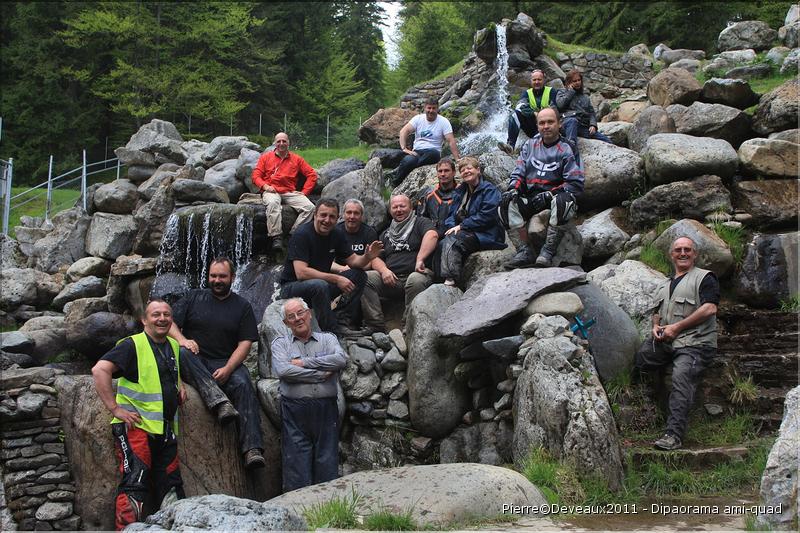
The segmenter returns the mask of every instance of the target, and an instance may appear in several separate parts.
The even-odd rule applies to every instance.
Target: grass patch
[[[322,528],[347,529],[354,529],[360,526],[357,513],[356,511],[361,499],[359,495],[353,490],[350,496],[339,497],[335,497],[326,502],[315,504],[303,510],[303,515],[310,529],[314,530]]]
[[[730,250],[737,268],[740,267],[744,259],[746,247],[745,242],[746,236],[744,230],[740,227],[732,227],[720,222],[715,222],[712,226],[713,231],[727,244]]]
[[[757,93],[764,94],[774,89],[789,80],[793,79],[797,74],[776,74],[770,77],[748,80],[752,90]]]
[[[33,191],[17,199],[13,200],[9,216],[9,236],[15,237],[15,233],[14,228],[20,224],[21,216],[44,217],[46,206],[46,188],[41,188]],[[71,208],[80,196],[80,191],[72,189],[56,189],[52,191],[52,207],[51,218],[56,213],[65,209]],[[28,190],[30,187],[12,187],[12,198],[16,195]]]
[[[665,275],[669,276],[672,270],[672,265],[666,254],[652,243],[648,243],[642,247],[639,259],[641,262]]]
[[[81,355],[77,351],[73,350],[65,350],[53,356],[48,359],[48,363],[65,363],[77,361],[81,359]]]
[[[697,419],[690,421],[685,441],[705,446],[714,446],[737,445],[756,439],[758,433],[758,429],[752,415],[746,412],[736,414],[715,419],[709,419],[702,415]]]
[[[464,60],[460,60],[460,61],[452,65],[444,70],[440,72],[435,75],[430,79],[418,82],[416,85],[428,83],[434,81],[443,79],[453,75],[460,71],[464,64]]]
[[[347,148],[306,148],[295,151],[311,166],[316,169],[335,159],[355,158],[367,162],[370,153],[375,149],[366,145],[360,145]]]
[[[759,387],[753,382],[751,374],[745,379],[740,376],[734,367],[729,376],[729,380],[731,384],[731,390],[729,398],[732,404],[741,406],[752,403],[757,399],[759,392]]]
[[[545,48],[543,53],[550,56],[555,56],[556,53],[572,54],[575,53],[587,53],[592,52],[594,53],[605,54],[616,57],[620,57],[624,54],[622,52],[605,49],[595,48],[560,41],[551,35],[547,35],[547,45]]]
[[[418,529],[411,515],[412,512],[410,508],[402,513],[393,513],[385,509],[382,509],[367,516],[364,521],[364,528],[368,530],[377,531],[412,531]]]
[[[800,311],[800,294],[794,294],[793,296],[780,300],[779,307],[780,311],[785,312],[791,312],[796,313]]]
[[[604,384],[607,396],[610,403],[617,403],[627,398],[630,398],[632,394],[632,372],[628,369],[624,369]]]

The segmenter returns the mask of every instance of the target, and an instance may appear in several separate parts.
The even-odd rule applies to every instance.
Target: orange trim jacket
[[[261,155],[252,174],[252,183],[260,189],[265,185],[273,187],[277,193],[282,194],[296,191],[297,178],[300,173],[307,178],[301,192],[307,196],[312,192],[317,180],[317,173],[304,159],[295,153],[289,152],[286,158],[282,159],[272,150]]]

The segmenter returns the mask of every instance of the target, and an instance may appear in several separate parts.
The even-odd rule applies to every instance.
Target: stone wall
[[[0,419],[2,423],[2,453],[0,460],[8,510],[19,528],[23,530],[78,530],[82,520],[74,513],[75,485],[67,458],[63,438],[57,392],[53,385],[56,375],[62,371],[40,367],[21,370],[5,370],[0,380]]]

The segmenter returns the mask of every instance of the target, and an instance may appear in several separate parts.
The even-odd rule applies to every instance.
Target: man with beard
[[[596,115],[588,94],[584,92],[582,74],[576,70],[572,70],[565,76],[565,89],[560,91],[556,97],[556,102],[558,109],[562,114],[562,118],[564,135],[571,145],[579,162],[580,160],[577,151],[577,138],[597,139],[609,143],[613,142],[607,136],[598,131]]]
[[[187,381],[196,387],[205,404],[217,417],[223,425],[237,419],[239,432],[239,442],[246,468],[251,469],[265,466],[260,419],[260,406],[247,368],[242,364],[248,355],[253,341],[258,340],[257,325],[252,307],[248,301],[231,291],[235,271],[233,264],[227,257],[218,257],[211,262],[208,279],[209,289],[194,289],[176,303],[174,311],[174,322],[169,334],[188,352],[182,359],[187,369]]]
[[[556,100],[559,90],[545,85],[544,71],[537,69],[531,72],[531,88],[521,94],[517,106],[509,117],[508,125],[507,142],[498,144],[499,148],[508,154],[512,156],[521,128],[530,139],[538,132],[537,121],[538,112],[547,107],[556,108]]]

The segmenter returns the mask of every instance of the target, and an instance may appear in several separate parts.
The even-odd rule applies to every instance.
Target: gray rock
[[[94,193],[93,200],[96,211],[120,214],[131,214],[135,207],[138,196],[138,188],[130,181],[126,179],[118,179],[114,181],[100,186]]]
[[[0,374],[0,389],[5,390],[27,387],[35,383],[44,384],[48,384],[52,383],[56,375],[64,371],[58,371],[52,368],[42,367],[33,367],[35,368],[7,370]]]
[[[173,179],[165,179],[156,190],[149,202],[142,204],[134,213],[134,221],[137,227],[137,232],[134,238],[133,251],[138,254],[147,255],[153,255],[158,253],[167,223],[175,207],[175,201],[172,187]]]
[[[412,198],[416,196],[424,187],[433,187],[438,181],[435,165],[424,165],[413,170],[404,180],[401,184],[392,191],[392,195],[405,194]]]
[[[523,342],[525,338],[520,335],[506,337],[485,341],[482,342],[482,347],[502,360],[512,360],[516,357],[519,347]]]
[[[134,183],[139,184],[143,183],[148,179],[156,172],[157,168],[156,166],[146,166],[132,165],[128,167],[127,175],[127,179]]]
[[[66,279],[70,282],[75,282],[82,278],[89,276],[106,277],[109,273],[111,265],[110,261],[101,258],[93,257],[84,257],[73,263],[66,271]]]
[[[765,57],[766,60],[774,65],[778,66],[782,65],[785,58],[789,53],[791,49],[784,46],[778,46],[770,49],[767,53]]]
[[[207,170],[204,177],[204,182],[213,185],[220,187],[225,190],[231,203],[236,203],[241,195],[245,192],[245,186],[240,179],[236,176],[238,160],[234,159],[230,159],[219,162]]]
[[[400,401],[396,400],[390,400],[387,409],[387,414],[392,417],[400,419],[406,419],[409,415],[409,411],[408,407],[405,402]]]
[[[621,250],[630,237],[619,225],[615,219],[626,217],[623,209],[619,208],[610,208],[586,220],[582,225],[578,226],[583,242],[583,257],[592,259],[609,257]]]
[[[376,372],[373,370],[367,373],[358,373],[354,380],[350,386],[345,386],[343,377],[343,385],[345,397],[350,400],[362,400],[367,398],[378,390],[381,381]]]
[[[68,518],[73,513],[73,504],[69,502],[45,502],[36,510],[35,514],[36,520],[49,521],[58,520]]]
[[[515,167],[516,159],[503,152],[495,151],[483,152],[478,157],[479,161],[483,169],[482,174],[486,180],[497,186],[503,191],[508,181],[508,177]]]
[[[672,49],[661,52],[660,59],[667,67],[679,61],[688,59],[691,60],[701,60],[705,59],[705,52],[702,50],[676,49]]]
[[[42,410],[50,398],[50,395],[26,392],[20,395],[17,399],[17,414],[21,417],[29,418],[30,419],[39,418]]]
[[[54,299],[52,303],[53,307],[58,310],[62,310],[65,304],[74,300],[81,298],[101,297],[105,294],[105,281],[95,276],[88,276],[67,285],[64,288]]]
[[[186,161],[187,154],[181,145],[183,140],[174,125],[169,122],[157,119],[154,119],[150,122],[142,126],[130,139],[124,149],[131,150],[136,150],[150,153],[155,155],[160,154],[177,163],[182,164]]]
[[[562,316],[557,315],[553,316],[535,315],[531,315],[526,321],[521,328],[521,332],[525,335],[530,336],[534,336],[537,338],[550,338],[566,333],[570,326],[569,321]]]
[[[369,373],[374,369],[376,362],[375,353],[371,350],[362,347],[357,345],[351,345],[348,350],[349,355],[351,360],[355,362],[360,372],[365,373]]]
[[[757,94],[753,92],[748,81],[740,79],[714,78],[708,80],[704,83],[700,97],[700,100],[704,102],[720,104],[740,109],[745,109],[757,103],[759,98]]]
[[[639,152],[643,149],[648,137],[658,133],[672,133],[676,132],[675,122],[663,107],[654,105],[646,108],[639,113],[630,130],[628,136],[630,149]]]
[[[720,104],[709,104],[695,101],[691,106],[687,107],[683,112],[673,116],[677,132],[698,137],[707,137],[727,140],[735,149],[746,139],[751,136],[750,121],[750,116],[738,109]]]
[[[377,144],[382,147],[398,148],[398,133],[403,126],[418,113],[413,109],[403,109],[395,107],[393,108],[381,108],[361,125],[358,131],[359,138],[369,144]]]
[[[761,481],[760,492],[760,505],[770,506],[774,509],[781,509],[780,513],[764,513],[757,516],[756,525],[765,530],[794,529],[800,519],[800,510],[798,504],[798,472],[800,472],[800,460],[797,452],[800,447],[800,387],[794,387],[786,396],[784,403],[784,413],[778,436],[770,451]]]
[[[133,216],[129,215],[119,215],[107,213],[96,213],[93,217],[86,238],[86,252],[90,255],[113,260],[130,252],[137,229]]]
[[[31,259],[30,265],[39,270],[53,274],[65,265],[69,265],[86,255],[86,242],[87,234],[92,218],[85,215],[78,207],[57,213],[52,219],[53,230],[35,242],[29,252]]]
[[[751,49],[738,50],[724,51],[714,56],[711,61],[706,64],[703,69],[706,74],[712,74],[721,70],[726,70],[740,65],[753,63],[756,59],[756,52]]]
[[[209,183],[187,179],[176,179],[172,185],[172,190],[176,201],[185,203],[202,202],[231,203],[227,191],[222,187]]]
[[[769,139],[783,140],[792,142],[796,144],[800,144],[800,129],[795,128],[795,129],[786,130],[769,134]]]
[[[512,435],[510,424],[503,424],[503,431],[495,422],[483,422],[467,427],[460,427],[440,443],[440,460],[441,464],[456,463],[476,463],[492,465],[501,465],[512,461],[510,442]]]
[[[258,188],[252,183],[252,175],[253,171],[256,166],[261,155],[261,152],[245,147],[243,147],[238,157],[236,167],[236,178],[243,183],[246,189],[246,192],[255,193],[259,192]]]
[[[407,362],[403,356],[402,356],[397,348],[394,347],[387,352],[386,352],[383,359],[381,360],[380,365],[384,370],[391,372],[401,371],[405,370],[407,366]]]
[[[567,292],[553,292],[540,295],[531,300],[531,301],[523,311],[523,316],[530,316],[538,313],[546,316],[559,315],[569,320],[571,320],[582,312],[584,308],[580,298],[575,294]]]
[[[494,517],[503,504],[516,505],[542,505],[546,503],[539,490],[520,474],[510,469],[487,465],[469,464],[445,464],[439,465],[406,466],[394,468],[353,473],[336,480],[293,491],[268,501],[264,504],[285,507],[299,512],[304,508],[328,501],[334,498],[351,498],[353,491],[361,496],[357,510],[358,514],[367,514],[374,509],[386,509],[397,514],[411,510],[411,517],[418,526],[440,526],[474,519]],[[458,490],[442,490],[442,487],[458,487]]]
[[[800,21],[800,5],[796,4],[791,4],[788,10],[784,21],[784,25],[789,25],[795,22]]]
[[[511,259],[516,252],[516,248],[511,243],[507,235],[506,242],[509,246],[502,250],[486,250],[473,253],[469,255],[464,265],[462,276],[464,287],[468,288],[485,276],[499,272],[505,271],[504,265]]]
[[[738,156],[732,146],[725,140],[697,137],[677,133],[673,134],[655,134],[648,139],[642,153],[646,173],[652,184],[658,185],[706,174],[717,175],[724,179],[731,177],[738,169]]]
[[[648,98],[653,104],[665,107],[672,104],[677,103],[685,105],[689,105],[699,97],[702,87],[692,74],[685,69],[664,69],[649,81],[647,88],[647,94]]]
[[[259,379],[256,388],[260,403],[271,423],[277,428],[281,427],[281,419],[282,419],[279,388],[280,380],[275,378]]]
[[[461,295],[460,290],[435,284],[425,290],[414,299],[409,307],[406,327],[409,350],[408,357],[407,383],[409,390],[409,405],[412,424],[422,435],[438,438],[448,434],[460,421],[461,417],[469,405],[469,394],[464,385],[455,380],[453,371],[458,362],[457,352],[459,347],[440,341],[441,334],[436,322]]]
[[[385,351],[391,350],[393,345],[390,337],[386,334],[382,332],[376,332],[372,334],[371,339],[376,345],[378,347]]]
[[[584,321],[593,318],[597,321],[588,331],[588,340],[595,363],[601,379],[605,382],[622,372],[627,372],[632,367],[634,355],[639,346],[640,341],[638,332],[635,325],[629,316],[595,284],[588,283],[574,288],[569,291],[579,295],[584,306],[582,317]]]
[[[549,268],[545,269],[520,269],[488,276],[480,283],[472,286],[458,301],[453,304],[438,318],[437,325],[440,335],[444,337],[469,337],[478,335],[489,330],[507,318],[522,310],[533,297],[544,292],[570,287],[582,279],[584,273],[562,268]]]
[[[350,172],[365,168],[365,163],[358,159],[352,157],[347,159],[335,159],[330,161],[317,170],[318,178],[318,187],[321,190],[329,183]]]
[[[374,429],[360,426],[354,429],[350,447],[352,451],[348,455],[347,466],[352,465],[358,470],[372,470],[380,468],[389,468],[401,464],[402,460],[391,446],[387,446],[390,439],[388,432],[381,432]]]
[[[3,351],[12,353],[25,354],[29,355],[33,353],[34,344],[30,337],[23,332],[18,331],[0,332],[0,347]]]
[[[583,210],[603,209],[617,205],[629,197],[629,192],[642,182],[644,166],[641,157],[635,151],[612,145],[600,141],[579,138],[578,145],[585,172],[585,179],[584,192],[577,201]]]
[[[255,143],[249,141],[246,137],[238,136],[220,136],[213,139],[205,148],[200,159],[207,168],[215,166],[227,160],[236,160],[239,156],[242,149],[245,148],[260,152],[261,147]]]
[[[380,148],[371,152],[368,159],[379,158],[384,169],[395,169],[406,155],[402,150],[395,148]]]
[[[91,314],[84,319],[71,324],[70,328],[66,330],[66,342],[68,346],[91,358],[98,358],[114,346],[119,339],[135,333],[135,325],[132,320],[127,319],[122,315],[109,312],[97,312]]]
[[[800,49],[796,48],[789,52],[784,59],[780,69],[780,74],[797,73],[800,68]],[[797,25],[800,27],[800,24]]]
[[[771,76],[772,67],[767,63],[760,63],[760,64],[740,66],[729,70],[724,74],[726,78],[746,79],[747,80],[757,78],[763,78]]]
[[[389,394],[398,388],[400,384],[404,382],[405,376],[404,372],[397,371],[386,374],[383,378],[379,390],[381,394],[385,395]]]
[[[381,194],[383,185],[383,178],[380,160],[376,158],[369,161],[364,169],[350,172],[333,181],[323,188],[321,198],[335,198],[341,206],[347,199],[358,198],[365,204],[365,221],[377,228],[383,228],[389,223],[389,217],[385,202]]]
[[[782,180],[772,179],[770,180],[740,181],[735,183],[732,190],[733,202],[736,209],[746,213],[752,217],[750,221],[754,226],[762,228],[796,226],[798,218],[797,207],[799,200],[797,179],[788,179]]]
[[[579,471],[604,478],[613,491],[621,486],[623,474],[621,448],[614,417],[590,355],[565,336],[527,340],[520,352],[525,357],[524,369],[518,380],[514,400],[514,422],[513,455],[515,464],[522,464],[530,452],[537,447],[545,447],[556,459],[572,462]]]
[[[27,259],[22,252],[18,241],[6,235],[0,234],[0,271],[9,268],[24,268],[27,264]]]
[[[150,153],[144,152],[140,150],[131,150],[124,147],[120,147],[114,150],[115,155],[118,157],[121,164],[127,166],[132,166],[136,165],[143,166],[155,166],[155,157]]]
[[[650,51],[648,47],[645,43],[640,43],[633,46],[626,52],[629,55],[636,55],[641,57],[645,59],[653,59],[653,56]]]
[[[609,122],[602,122],[598,123],[598,130],[610,138],[615,145],[622,147],[629,148],[629,136],[633,125],[629,122],[621,121],[611,121]]]
[[[193,166],[186,165],[182,167],[172,163],[165,163],[157,168],[155,173],[138,186],[138,194],[146,200],[150,200],[162,184],[166,182],[171,183],[178,175],[187,176],[192,175]]]
[[[680,218],[693,218],[699,220],[703,220],[709,215],[716,212],[732,213],[730,192],[725,188],[720,177],[707,175],[693,178],[686,181],[678,181],[655,187],[642,196],[634,200],[630,206],[630,222],[641,228],[654,226],[660,221],[674,216]]]
[[[800,144],[783,140],[773,139],[754,138],[743,142],[739,148],[738,153],[743,173],[749,176],[764,178],[797,178],[799,170],[798,163],[800,156]]]
[[[753,130],[760,135],[766,135],[770,133],[797,127],[797,117],[800,112],[800,90],[799,92],[800,82],[797,77],[788,80],[778,87],[762,96],[753,118]]]
[[[717,43],[717,48],[722,51],[733,50],[741,50],[751,48],[756,51],[767,50],[772,46],[773,41],[777,38],[777,34],[776,30],[771,29],[766,22],[752,20],[750,21],[741,21],[728,26],[720,32]]]
[[[404,336],[401,330],[397,329],[392,329],[394,330],[389,331],[388,335],[393,343],[397,348],[401,355],[407,355],[407,347]]]
[[[798,249],[799,233],[795,232],[776,234],[754,234],[747,248],[747,252],[736,281],[737,295],[745,302],[752,306],[774,308],[798,293]]]
[[[669,256],[669,248],[675,239],[682,236],[689,237],[696,243],[699,254],[695,266],[713,271],[719,277],[723,277],[730,272],[733,267],[733,258],[730,250],[726,243],[711,230],[698,221],[689,219],[682,219],[672,225],[653,241],[653,245]]]

